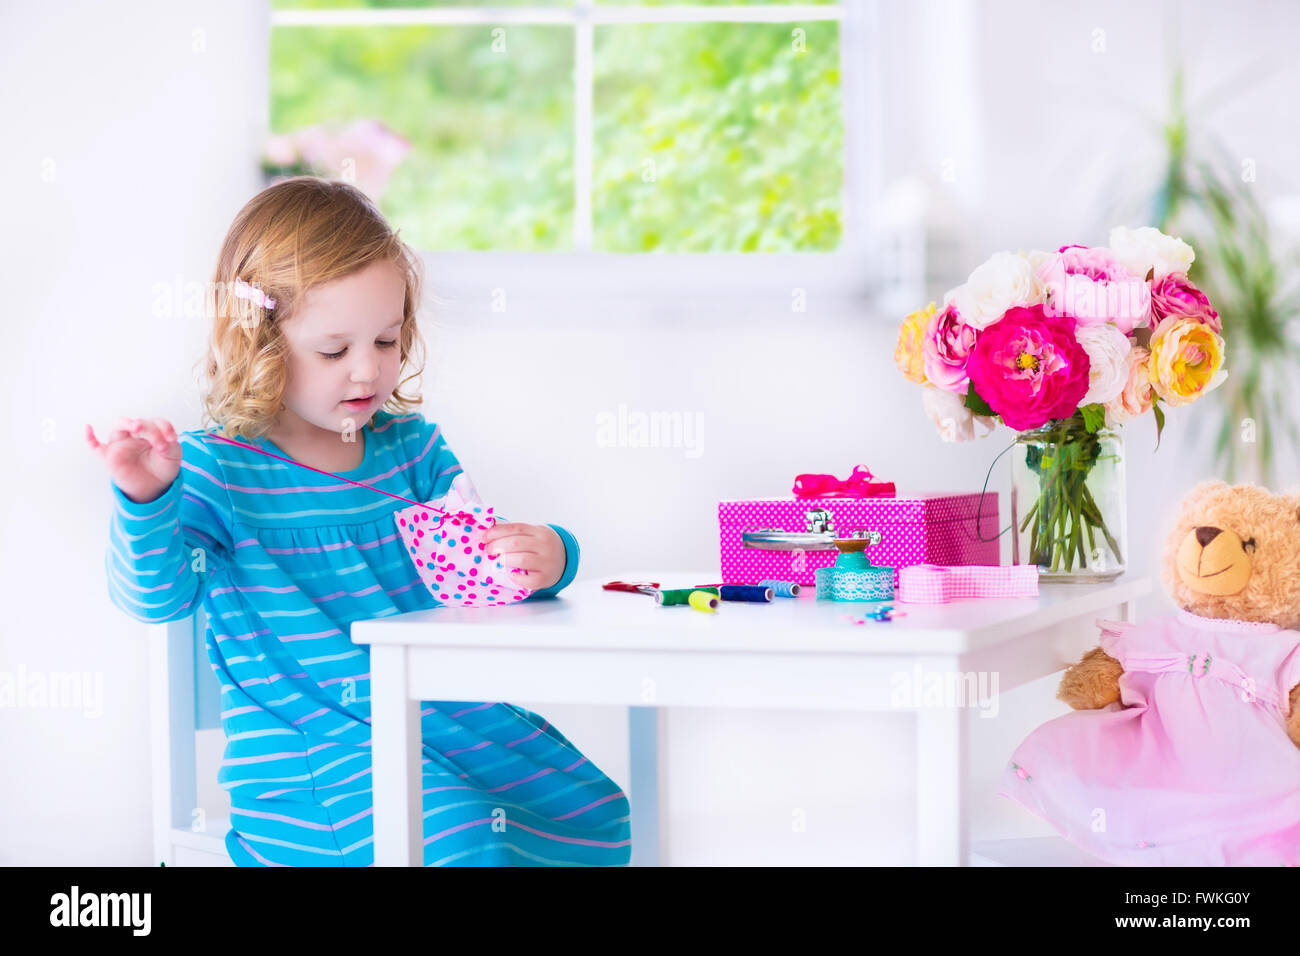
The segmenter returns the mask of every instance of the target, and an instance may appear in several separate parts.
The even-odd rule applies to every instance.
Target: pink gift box
[[[893,567],[896,587],[899,568],[920,564],[951,565],[996,565],[1000,564],[998,497],[995,492],[985,492],[980,514],[981,493],[934,492],[902,497],[732,499],[719,501],[721,579],[723,583],[756,584],[764,580],[783,580],[813,587],[816,569],[833,565],[839,553],[830,538],[853,530],[876,531],[882,535],[881,543],[865,551],[872,564]],[[975,530],[978,517],[980,535],[991,540],[981,541]]]

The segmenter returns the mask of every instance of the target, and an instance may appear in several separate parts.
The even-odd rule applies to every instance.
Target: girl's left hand
[[[563,542],[556,531],[549,526],[512,522],[496,523],[484,536],[487,557],[494,560],[500,554],[502,564],[511,569],[518,569],[521,573],[510,573],[511,580],[518,586],[536,590],[548,589],[559,581],[565,568],[566,557]]]

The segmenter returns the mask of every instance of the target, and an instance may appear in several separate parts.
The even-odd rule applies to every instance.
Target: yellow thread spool
[[[690,606],[698,610],[712,613],[716,611],[719,602],[719,598],[707,591],[699,590],[693,590],[688,597],[688,602]]]

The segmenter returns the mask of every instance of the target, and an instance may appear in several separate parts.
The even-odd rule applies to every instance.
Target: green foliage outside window
[[[609,252],[825,251],[837,248],[841,235],[842,138],[838,23],[837,22],[598,24],[594,31],[592,248]],[[271,131],[278,134],[325,122],[376,118],[413,143],[380,200],[381,208],[408,241],[425,250],[565,251],[574,248],[574,31],[569,25],[485,25],[276,26],[271,41]],[[352,0],[275,1],[275,9],[454,5]],[[555,4],[494,1],[493,6]]]

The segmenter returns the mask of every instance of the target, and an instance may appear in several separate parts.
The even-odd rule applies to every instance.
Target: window
[[[866,0],[814,0],[796,5],[773,0],[696,0],[671,4],[655,0],[495,0],[490,6],[450,0],[272,0],[270,69],[272,133],[365,118],[379,120],[412,144],[378,202],[405,239],[431,256],[468,262],[472,253],[509,253],[516,262],[542,260],[548,273],[572,261],[614,266],[613,281],[629,269],[644,275],[641,263],[694,260],[699,282],[726,282],[724,259],[742,276],[771,278],[775,261],[797,260],[804,276],[840,276],[849,287],[862,285],[864,225],[871,196],[867,142],[870,28]],[[673,272],[690,283],[691,267]]]

